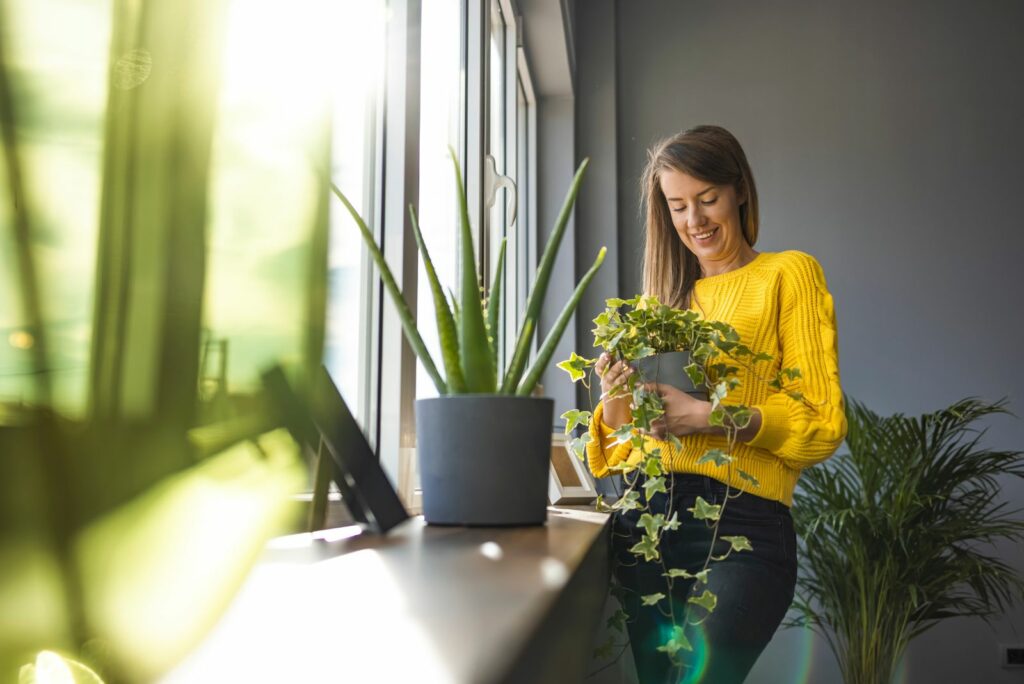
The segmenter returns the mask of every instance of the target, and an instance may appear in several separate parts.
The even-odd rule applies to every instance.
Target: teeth
[[[695,235],[694,237],[698,239],[705,239],[714,233],[717,228],[716,228],[704,233]]]

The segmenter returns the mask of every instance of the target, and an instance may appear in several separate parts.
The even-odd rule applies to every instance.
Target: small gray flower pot
[[[496,395],[458,395],[416,400],[417,438],[424,518],[428,524],[471,526],[520,526],[545,524],[547,517],[547,500],[554,404],[553,399]]]
[[[702,386],[697,389],[683,369],[691,363],[690,353],[685,351],[655,354],[633,362],[645,382],[655,382],[673,386],[687,393],[696,398],[707,401],[708,397],[707,390]]]

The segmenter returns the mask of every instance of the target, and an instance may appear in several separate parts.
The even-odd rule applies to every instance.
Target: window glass
[[[459,224],[456,186],[448,149],[449,144],[457,151],[461,148],[462,103],[461,86],[463,79],[461,57],[462,25],[460,0],[433,0],[422,5],[421,55],[419,210],[418,218],[433,264],[443,288],[458,295],[456,280],[457,237]],[[433,298],[422,262],[418,259],[417,314],[419,331],[439,371],[444,374],[435,321]],[[437,397],[436,387],[421,364],[417,362],[416,398]]]

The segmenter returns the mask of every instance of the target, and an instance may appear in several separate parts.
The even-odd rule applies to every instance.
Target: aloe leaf
[[[457,333],[455,322],[427,249],[412,206],[410,204],[409,211],[414,235],[423,259],[425,269],[433,297],[440,346],[450,392],[456,394],[465,392],[465,385],[460,366]]]
[[[574,312],[583,293],[604,261],[606,253],[606,247],[602,247],[592,265],[577,286],[545,340],[535,361],[519,385],[516,394],[520,396],[528,396],[533,390],[541,375],[547,366],[564,331]]]
[[[451,310],[452,310],[457,332],[458,335],[461,335],[461,313],[457,298],[454,293],[449,288],[449,297],[451,304]]]
[[[527,362],[531,344],[545,296],[559,246],[575,201],[582,178],[589,163],[589,159],[584,159],[577,171],[566,197],[555,226],[550,236],[539,264],[534,285],[528,297],[525,316],[519,332],[514,353],[504,377],[500,394],[511,394],[519,381]]]
[[[392,298],[408,341],[441,395],[448,394],[448,390],[435,365],[416,327],[415,320],[398,287],[396,281],[370,231],[361,217],[340,189],[332,182],[330,186],[332,191],[341,201],[357,225],[369,252],[380,272],[382,281]]]
[[[455,151],[449,145],[449,150],[453,163],[460,205],[461,223],[461,326],[459,332],[459,346],[461,353],[463,375],[468,392],[495,394],[497,382],[495,366],[488,341],[482,304],[466,196],[461,171]]]
[[[490,338],[492,356],[496,369],[497,367],[499,337],[498,328],[501,315],[503,289],[505,256],[507,239],[503,238],[501,244],[497,264],[489,293],[487,311],[487,321]]]

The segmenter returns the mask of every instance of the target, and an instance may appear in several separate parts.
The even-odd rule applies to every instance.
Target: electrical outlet
[[[999,644],[1000,663],[1003,668],[1024,668],[1024,644]]]

